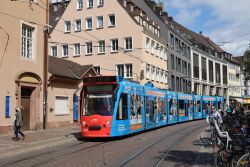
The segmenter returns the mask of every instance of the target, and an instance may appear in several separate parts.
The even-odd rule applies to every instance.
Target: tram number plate
[[[90,126],[89,129],[91,131],[101,130],[101,126]]]

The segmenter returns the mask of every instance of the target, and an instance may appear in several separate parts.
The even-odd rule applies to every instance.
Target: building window
[[[126,76],[125,74],[126,78],[132,78],[133,74],[132,69],[132,64],[126,64],[125,66],[125,70],[126,74],[125,72]]]
[[[146,51],[149,52],[150,52],[151,49],[150,44],[150,38],[147,37],[146,40]]]
[[[206,58],[202,57],[201,59],[202,63],[201,61],[202,69],[202,80],[205,80],[206,82],[207,78],[207,65]]]
[[[98,16],[97,19],[97,28],[103,28],[103,16]]]
[[[179,91],[180,91],[180,86],[179,77],[176,77],[176,90]]]
[[[155,66],[152,66],[151,69],[151,75],[152,75],[151,79],[154,80],[155,80]]]
[[[154,45],[155,43],[152,39],[151,44],[151,54],[155,54],[155,49]]]
[[[195,54],[193,54],[193,74],[195,78],[199,78],[199,55]]]
[[[62,54],[63,52],[62,57],[68,57],[68,45],[63,45],[62,48]]]
[[[174,60],[175,58],[173,54],[171,54],[171,69],[174,70],[175,69],[175,65]]]
[[[126,38],[125,39],[125,50],[132,50],[132,37],[128,37]]]
[[[98,0],[98,7],[104,6],[104,0]]]
[[[32,55],[33,49],[32,50],[33,46],[33,36],[34,28],[28,26],[23,24],[22,27],[22,42],[21,55],[23,58],[32,59],[33,57],[33,53]]]
[[[87,8],[92,8],[93,6],[93,0],[88,0],[87,3]]]
[[[167,48],[164,48],[164,60],[167,60]]]
[[[112,39],[111,42],[111,52],[118,52],[118,39]]]
[[[169,72],[165,71],[165,78],[164,76],[165,80],[165,83],[168,83],[168,73]]]
[[[109,27],[111,27],[115,26],[116,22],[115,24],[115,16],[116,15],[112,14],[110,15],[109,16]]]
[[[171,86],[172,90],[175,90],[175,85],[176,87],[175,80],[175,76],[173,75],[171,75]]]
[[[71,25],[70,21],[65,21],[65,32],[70,32],[71,30]]]
[[[100,66],[95,66],[93,67],[97,74],[100,75],[101,74],[100,71]]]
[[[148,63],[146,66],[146,78],[149,79],[150,79],[151,75],[151,71],[150,66]]]
[[[77,10],[81,10],[83,7],[83,1],[81,0],[77,0]]]
[[[133,74],[132,64],[120,64],[122,65],[118,65],[116,66],[117,74],[118,75],[123,76],[125,78],[132,78]]]
[[[216,79],[216,83],[221,83],[221,75],[220,68],[221,70],[220,65],[219,63],[215,63],[215,73]]]
[[[92,18],[87,18],[86,21],[86,29],[88,29],[88,30],[92,29]]]
[[[155,46],[156,54],[157,57],[160,56],[160,47],[158,43],[156,43],[156,48]]]
[[[164,49],[162,45],[160,48],[158,48],[160,51],[160,56],[163,60],[165,58],[164,51]]]
[[[160,71],[159,70],[161,69],[157,68],[156,69],[156,81],[159,82],[160,75]]]
[[[159,81],[163,83],[165,82],[165,77],[164,70],[160,70],[160,77]]]
[[[178,70],[177,71],[181,72],[181,60],[182,59],[178,58]]]
[[[86,42],[86,53],[85,51],[86,55],[88,55],[92,54],[92,42]]]
[[[52,46],[51,49],[51,55],[55,57],[57,57],[57,46]]]
[[[188,75],[191,76],[191,66],[189,62],[188,65]]]
[[[81,20],[79,19],[80,20],[76,20],[75,23],[75,31],[77,32],[81,31]]]
[[[58,96],[56,96],[55,99],[55,107],[54,114],[57,115],[68,115],[69,113],[69,104],[68,97]]]
[[[117,75],[119,75],[123,77],[124,77],[124,65],[117,65],[116,67]]]
[[[227,84],[228,82],[227,70],[227,66],[225,65],[223,65],[223,70],[222,68],[223,72],[223,84]],[[235,81],[239,81],[237,77],[237,75],[235,75],[235,79],[234,77]]]
[[[99,41],[98,44],[99,44],[98,47],[98,53],[105,53],[105,41]]]
[[[74,56],[79,56],[80,54],[80,44],[78,43],[76,44],[74,44]]]

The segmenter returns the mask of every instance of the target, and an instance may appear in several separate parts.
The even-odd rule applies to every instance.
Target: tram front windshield
[[[113,95],[111,94],[90,94],[86,95],[84,102],[85,109],[83,115],[88,116],[95,115],[108,116],[112,116],[113,112],[113,108],[114,104]]]

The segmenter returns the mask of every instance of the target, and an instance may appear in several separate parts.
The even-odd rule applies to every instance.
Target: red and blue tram
[[[212,96],[206,97],[188,94],[178,93],[166,90],[163,90],[153,86],[150,82],[143,86],[137,83],[126,80],[119,76],[98,76],[96,77],[87,77],[83,79],[83,86],[81,94],[81,132],[84,137],[111,137],[128,135],[134,133],[171,124],[205,118],[203,109],[204,104],[211,104],[212,99],[214,98],[214,105],[217,104],[216,101],[224,102],[222,97],[216,98]]]

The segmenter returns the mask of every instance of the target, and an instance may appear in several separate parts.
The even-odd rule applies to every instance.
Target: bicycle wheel
[[[217,142],[215,141],[217,140],[216,137],[215,129],[212,129],[211,135],[212,145],[213,149],[214,148]]]
[[[236,167],[248,167],[248,165],[250,165],[249,161],[250,157],[249,153],[248,153],[244,155],[238,160]]]
[[[215,155],[214,160],[215,167],[225,167],[226,166],[223,160],[223,150],[219,150]]]

